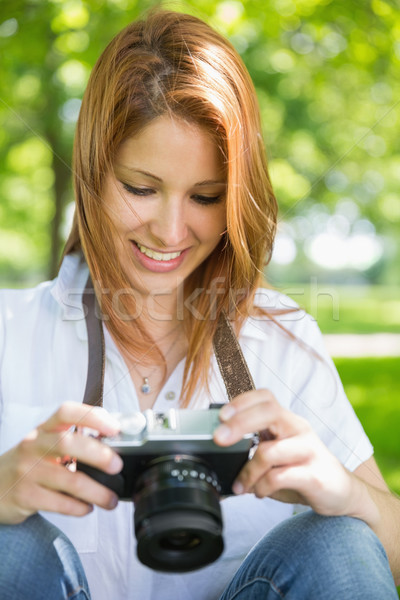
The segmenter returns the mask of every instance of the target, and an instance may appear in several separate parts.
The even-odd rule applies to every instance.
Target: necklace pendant
[[[143,378],[143,383],[141,387],[141,390],[143,394],[149,394],[151,390],[151,389],[148,378],[146,377]]]

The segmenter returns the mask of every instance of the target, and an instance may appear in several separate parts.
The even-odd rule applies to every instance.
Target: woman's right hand
[[[118,498],[115,493],[80,471],[71,471],[64,464],[66,458],[71,457],[111,474],[117,474],[122,469],[122,460],[112,449],[98,440],[75,431],[75,427],[87,427],[98,431],[100,435],[115,435],[118,431],[118,422],[104,409],[67,401],[49,419],[39,426],[17,445],[0,457],[0,524],[16,524],[23,521],[32,514],[40,510],[55,512],[76,516],[83,516],[91,512],[94,504],[106,509],[112,509],[118,504]]]

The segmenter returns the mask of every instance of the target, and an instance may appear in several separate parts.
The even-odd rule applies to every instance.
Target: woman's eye
[[[148,196],[153,194],[154,190],[150,188],[141,188],[135,187],[125,183],[121,183],[126,191],[131,194],[138,196]]]
[[[196,203],[204,205],[213,204],[217,203],[222,199],[222,195],[210,196],[206,196],[197,194],[192,196],[192,198]]]

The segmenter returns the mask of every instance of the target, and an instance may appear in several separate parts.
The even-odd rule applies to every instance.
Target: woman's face
[[[154,120],[136,136],[127,139],[121,146],[115,160],[115,175],[108,175],[103,196],[106,210],[113,223],[117,236],[118,257],[133,288],[145,295],[161,292],[175,296],[178,287],[210,254],[218,244],[226,227],[225,194],[226,183],[221,155],[212,137],[202,128],[168,116],[161,116]]]

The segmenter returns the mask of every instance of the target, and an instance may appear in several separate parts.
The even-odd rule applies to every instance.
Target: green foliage
[[[281,208],[281,220],[290,225],[290,233],[298,246],[297,269],[314,269],[302,251],[308,237],[326,225],[329,216],[340,217],[327,225],[339,228],[346,223],[344,234],[374,229],[384,238],[385,257],[365,275],[375,281],[398,281],[398,249],[394,242],[400,226],[400,145],[398,133],[399,111],[400,13],[389,0],[345,1],[321,0],[254,0],[250,2],[198,0],[163,2],[144,0],[3,0],[0,5],[0,165],[1,222],[0,269],[4,277],[23,276],[29,271],[54,271],[65,234],[65,208],[72,200],[69,169],[74,127],[81,97],[92,66],[102,50],[115,33],[146,10],[157,5],[191,13],[203,18],[231,39],[250,70],[259,98],[272,178]],[[284,270],[282,281],[294,274]]]

